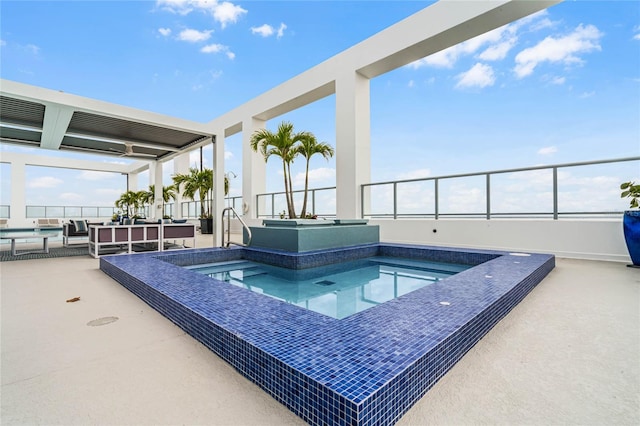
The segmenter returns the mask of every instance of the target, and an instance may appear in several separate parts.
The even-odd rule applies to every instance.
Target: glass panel
[[[96,207],[82,207],[82,216],[85,217],[90,217],[95,218],[99,217],[98,212],[98,208]]]
[[[405,182],[397,184],[397,203],[398,215],[416,217],[435,216],[435,188],[433,179],[428,181]]]
[[[26,206],[26,217],[29,218],[46,218],[45,214],[46,208],[43,206]]]
[[[553,214],[553,169],[544,169],[493,175],[491,177],[491,214],[500,217],[514,217],[524,215],[544,215],[548,216]]]
[[[80,207],[65,207],[65,217],[74,218],[82,218],[82,208]]]
[[[370,186],[365,189],[365,200],[364,207],[365,215],[376,217],[393,217],[393,184],[385,184],[383,185],[378,185]]]
[[[98,217],[106,217],[111,218],[113,215],[115,211],[115,209],[114,208],[106,207],[99,207],[98,210]]]
[[[439,215],[445,215],[471,217],[483,217],[486,213],[486,176],[473,176],[467,177],[443,179],[439,179]]]
[[[558,209],[560,214],[581,216],[585,213],[609,213],[608,216],[617,216],[625,210],[629,209],[630,199],[621,198],[620,184],[629,181],[640,183],[640,161],[635,161],[564,168],[558,169]]]
[[[64,217],[64,209],[63,207],[53,206],[45,206],[45,216],[43,217],[50,218],[59,218]]]

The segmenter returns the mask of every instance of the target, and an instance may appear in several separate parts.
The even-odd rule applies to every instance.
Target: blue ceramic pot
[[[629,211],[625,211],[623,219],[623,227],[625,239],[627,246],[633,265],[640,266],[640,211],[638,210]]]

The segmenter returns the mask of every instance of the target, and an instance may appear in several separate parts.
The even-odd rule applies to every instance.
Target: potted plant
[[[175,187],[178,192],[182,191],[184,196],[194,201],[197,193],[200,201],[200,212],[201,234],[213,234],[213,216],[210,207],[210,202],[212,197],[213,183],[213,170],[205,168],[201,170],[194,168],[190,168],[188,174],[177,174],[172,177]]]
[[[640,268],[640,210],[637,210],[639,206],[640,192],[640,185],[636,185],[635,182],[625,182],[619,187],[622,191],[621,198],[630,198],[630,208],[636,210],[625,210],[623,220],[623,228],[626,244],[633,264],[627,266]]]

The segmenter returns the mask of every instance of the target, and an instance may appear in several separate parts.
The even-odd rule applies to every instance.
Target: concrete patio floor
[[[0,262],[1,332],[1,403],[0,422],[4,425],[58,424],[97,425],[296,425],[305,423],[187,334],[99,270],[97,260],[85,257]],[[429,391],[397,424],[401,425],[459,424],[640,424],[640,271],[618,263],[557,259],[557,268]],[[118,317],[117,321],[99,326],[87,325],[90,321],[106,317]],[[79,302],[66,303],[71,297],[81,297]]]

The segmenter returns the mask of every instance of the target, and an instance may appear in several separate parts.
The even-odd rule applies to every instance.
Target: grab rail
[[[223,230],[222,235],[222,248],[229,248],[230,244],[233,244],[241,246],[247,246],[251,243],[252,235],[250,229],[240,216],[237,214],[236,210],[232,207],[225,207],[222,212],[222,226]],[[239,243],[230,241],[231,217],[228,218],[227,237],[226,247],[225,245],[224,218],[225,212],[231,211],[238,219],[242,225],[244,230],[246,230],[248,237],[247,244]]]

